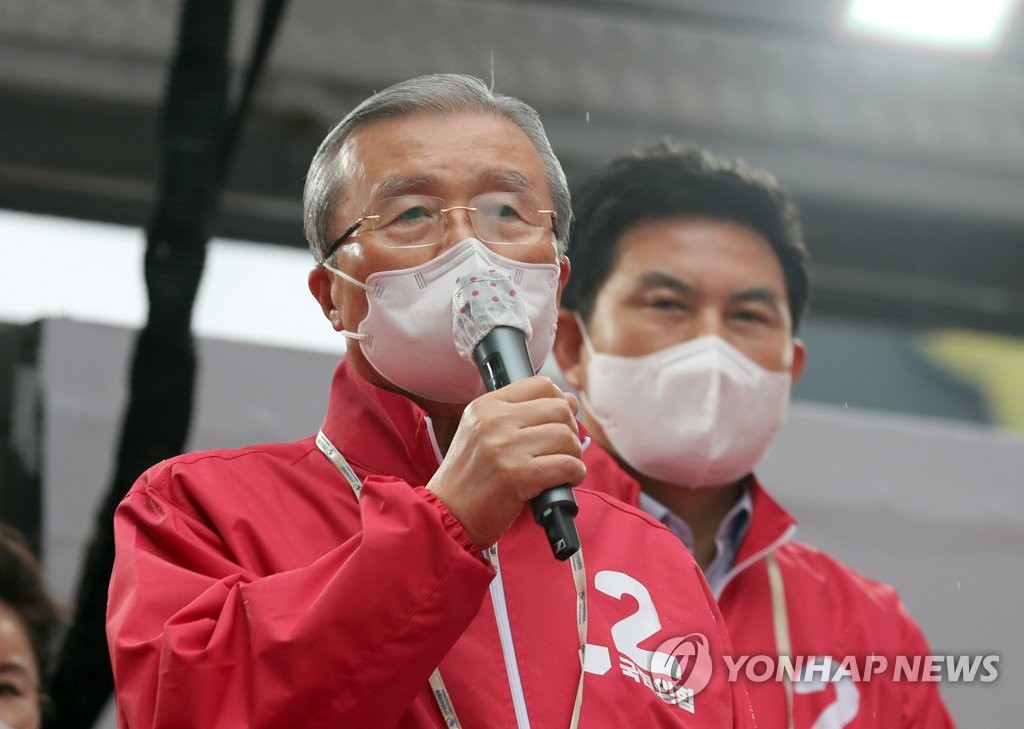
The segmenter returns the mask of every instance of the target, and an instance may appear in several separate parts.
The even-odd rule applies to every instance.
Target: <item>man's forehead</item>
[[[461,151],[510,154],[521,158],[520,162],[527,167],[544,164],[541,155],[534,142],[519,124],[503,115],[486,111],[467,110],[448,112],[427,111],[366,121],[351,131],[342,145],[342,152],[360,157],[378,153],[382,150],[401,156],[407,152],[412,159],[423,153],[456,154]]]
[[[652,267],[629,271],[626,280],[630,286],[640,290],[661,289],[670,289],[684,295],[695,296],[705,295],[709,284],[702,277],[689,274],[672,272],[660,267]],[[731,281],[726,293],[730,298],[741,299],[757,299],[782,301],[783,297],[771,281],[761,282],[752,279],[748,280]]]
[[[701,216],[681,215],[674,216],[643,218],[628,227],[616,238],[612,271],[623,271],[635,276],[644,275],[650,271],[657,271],[692,280],[710,275],[735,281],[765,279],[761,283],[777,280],[783,284],[784,275],[782,262],[773,246],[760,232],[740,222]]]
[[[400,174],[392,174],[382,181],[375,184],[371,190],[371,197],[377,199],[434,189],[443,183],[437,176],[431,174],[407,176]],[[534,193],[537,185],[525,174],[517,169],[509,168],[492,168],[478,171],[475,175],[477,182],[489,189],[505,191]]]

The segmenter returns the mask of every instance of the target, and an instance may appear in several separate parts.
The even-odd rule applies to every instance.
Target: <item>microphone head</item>
[[[521,330],[528,341],[532,335],[532,327],[524,304],[510,275],[499,269],[491,268],[469,273],[458,277],[452,296],[453,324],[455,346],[460,356],[469,361],[473,361],[473,352],[479,342],[497,326],[511,327]]]

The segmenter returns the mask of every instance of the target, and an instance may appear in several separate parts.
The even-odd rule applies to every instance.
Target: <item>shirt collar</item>
[[[721,520],[715,535],[716,552],[712,561],[704,571],[704,576],[713,590],[727,575],[751,522],[753,514],[753,503],[749,487],[745,486],[741,496]],[[694,540],[692,531],[687,523],[650,495],[641,491],[639,495],[639,504],[641,509],[662,523],[682,541],[692,553]]]

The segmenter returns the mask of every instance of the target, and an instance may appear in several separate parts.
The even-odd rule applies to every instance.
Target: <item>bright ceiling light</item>
[[[998,47],[1013,15],[1018,0],[849,0],[842,24],[846,30],[857,35],[967,51],[990,51]]]

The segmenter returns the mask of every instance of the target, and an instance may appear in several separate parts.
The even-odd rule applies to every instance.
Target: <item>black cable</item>
[[[90,729],[114,691],[105,635],[106,592],[114,556],[113,513],[125,493],[147,467],[182,452],[189,429],[197,364],[190,318],[203,269],[212,216],[254,90],[283,11],[285,0],[267,0],[241,98],[228,123],[226,111],[230,71],[228,55],[233,0],[184,0],[178,39],[163,107],[159,196],[147,234],[144,270],[149,298],[148,318],[137,339],[131,368],[129,399],[122,426],[114,477],[100,509],[83,566],[74,614],[51,681],[52,710],[45,719],[47,728]]]
[[[266,62],[275,35],[280,23],[287,0],[265,0],[259,26],[250,57],[250,61],[236,108],[225,129],[216,181],[212,192],[216,195],[222,190],[224,181],[240,137],[240,131],[251,104],[252,97]]]

